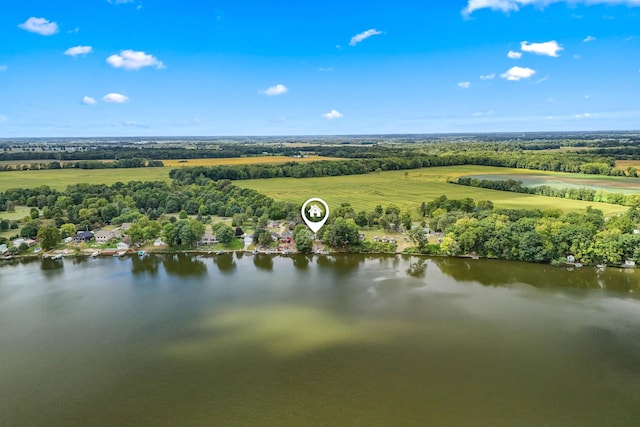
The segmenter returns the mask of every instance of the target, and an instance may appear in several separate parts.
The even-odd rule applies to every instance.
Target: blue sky
[[[75,136],[286,135],[582,130],[638,130],[640,126],[640,0],[557,0],[343,1],[121,0],[24,0],[0,3],[0,137]]]

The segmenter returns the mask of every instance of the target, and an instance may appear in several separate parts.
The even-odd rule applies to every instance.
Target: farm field
[[[531,171],[515,169],[480,166],[453,166],[429,168],[405,171],[392,171],[376,174],[298,179],[292,178],[282,178],[258,180],[235,181],[238,186],[255,189],[275,199],[302,203],[307,199],[313,197],[323,198],[329,205],[335,207],[345,202],[350,203],[356,211],[373,209],[379,204],[385,206],[392,203],[403,209],[415,213],[422,201],[429,201],[443,194],[452,199],[469,197],[475,200],[491,200],[498,208],[557,208],[573,211],[583,210],[588,206],[601,209],[608,214],[626,211],[626,207],[617,205],[564,199],[468,187],[447,183],[447,178],[479,174],[540,174],[540,171]]]
[[[618,169],[626,170],[627,168],[631,166],[631,167],[640,168],[640,160],[616,160],[615,164],[615,168]]]
[[[161,168],[129,168],[107,169],[67,169],[24,171],[6,171],[0,172],[0,191],[4,191],[9,188],[24,187],[30,188],[45,185],[58,190],[63,190],[69,185],[80,183],[101,184],[112,184],[116,182],[143,181],[169,181],[169,170],[180,167],[230,165],[281,163],[292,161],[306,162],[321,160],[336,160],[331,158],[312,156],[305,158],[294,158],[283,156],[262,156],[256,157],[215,159],[191,159],[187,161],[171,160],[163,160],[165,167]]]
[[[631,194],[640,192],[640,179],[636,178],[600,176],[577,174],[523,174],[518,172],[511,174],[493,174],[465,175],[468,177],[480,180],[504,180],[511,179],[522,182],[525,187],[534,187],[545,185],[556,188],[588,188],[594,190],[602,190],[607,192]]]

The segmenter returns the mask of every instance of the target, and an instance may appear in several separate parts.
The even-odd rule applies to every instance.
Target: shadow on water
[[[56,260],[47,258],[41,260],[40,268],[44,272],[45,276],[51,277],[59,275],[63,272],[64,265],[64,261],[61,259]]]
[[[430,259],[442,272],[458,281],[474,281],[486,286],[500,287],[520,283],[540,288],[602,289],[626,292],[640,290],[639,283],[639,272],[629,269],[611,267],[601,270],[591,266],[587,266],[580,268],[555,267],[551,265],[499,260],[436,257]]]
[[[162,263],[167,274],[181,277],[192,276],[205,276],[207,273],[206,265],[199,259],[187,254],[167,254],[162,257]]]
[[[232,273],[237,269],[237,265],[232,253],[223,253],[225,254],[216,255],[213,260],[214,264],[218,267],[219,271],[223,273]]]
[[[131,271],[133,275],[147,274],[151,276],[156,276],[158,273],[158,269],[162,259],[158,256],[152,255],[141,257],[137,256],[133,256],[131,260]]]
[[[317,257],[317,265],[321,268],[330,269],[333,274],[340,277],[355,274],[360,266],[367,259],[367,255],[355,254],[335,254],[333,255],[321,255]]]
[[[309,255],[305,255],[300,254],[291,256],[293,262],[293,266],[298,269],[305,270],[307,270],[310,263],[313,257]]]
[[[253,259],[254,264],[257,268],[268,271],[272,271],[273,269],[273,257],[272,255],[264,254],[256,254]]]

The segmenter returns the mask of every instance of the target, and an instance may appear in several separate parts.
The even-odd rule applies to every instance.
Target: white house
[[[201,239],[199,243],[202,244],[216,244],[218,243],[217,239],[215,235],[209,233],[205,233]]]
[[[2,244],[1,246],[0,244],[0,255],[5,254],[8,250],[8,248],[6,244]]]
[[[95,233],[95,238],[97,243],[106,243],[112,239],[119,238],[121,237],[121,233],[120,230],[116,229],[114,230],[108,230],[110,231],[101,230]]]

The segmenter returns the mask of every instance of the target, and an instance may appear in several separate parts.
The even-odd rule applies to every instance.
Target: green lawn
[[[278,200],[286,200],[301,204],[308,198],[317,197],[324,199],[331,208],[348,201],[356,210],[370,210],[379,204],[384,206],[393,203],[403,209],[408,209],[415,213],[422,201],[429,201],[443,194],[452,199],[468,197],[478,200],[492,200],[497,208],[557,208],[573,211],[582,210],[589,206],[601,209],[608,214],[626,211],[626,207],[602,203],[588,202],[468,187],[447,183],[447,179],[463,175],[486,174],[533,173],[542,174],[538,171],[479,166],[454,166],[452,167],[439,167],[405,171],[393,171],[360,175],[298,179],[288,178],[236,181],[237,185],[257,190]]]

